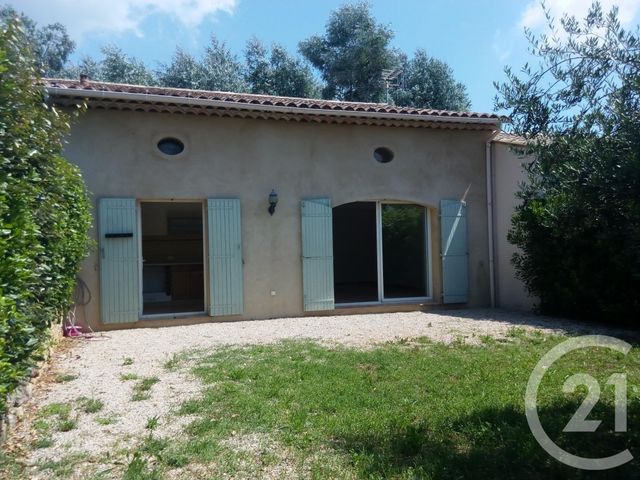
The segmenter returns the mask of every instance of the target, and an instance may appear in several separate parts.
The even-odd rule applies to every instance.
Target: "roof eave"
[[[331,117],[367,118],[389,120],[409,120],[433,123],[470,124],[489,126],[499,129],[501,125],[501,120],[496,118],[487,118],[414,114],[405,113],[401,114],[380,112],[374,112],[297,107],[235,102],[220,100],[185,97],[173,97],[165,95],[107,91],[99,90],[84,90],[47,86],[46,91],[50,96],[57,97],[117,100],[155,104],[189,105],[240,110],[260,111],[296,115],[315,115]]]

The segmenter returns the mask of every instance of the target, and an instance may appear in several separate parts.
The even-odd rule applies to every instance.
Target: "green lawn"
[[[188,427],[184,442],[160,445],[152,437],[140,450],[158,461],[157,473],[176,466],[200,465],[214,478],[227,475],[251,478],[276,472],[286,463],[288,476],[318,478],[580,478],[593,477],[554,461],[534,441],[524,417],[523,396],[529,373],[542,355],[565,338],[515,333],[507,343],[487,339],[482,346],[436,344],[419,340],[385,345],[368,351],[323,348],[311,342],[287,342],[280,345],[222,349],[201,359],[194,371],[208,387],[200,399],[186,403],[179,413],[198,416]],[[550,436],[569,451],[585,456],[607,456],[627,447],[640,456],[640,355],[636,348],[626,357],[599,348],[570,353],[548,372],[540,389],[540,417]],[[561,388],[566,377],[578,372],[591,373],[603,384],[612,372],[626,372],[629,384],[629,433],[613,433],[613,387],[603,387],[602,401],[588,418],[604,419],[598,433],[560,433],[585,395],[580,392],[566,397]],[[616,478],[640,478],[639,464],[636,460],[614,471]],[[131,478],[149,478],[132,474]]]
[[[114,454],[114,471],[97,462],[95,478],[107,478],[116,470],[127,480],[171,478],[399,478],[461,479],[466,478],[640,478],[640,463],[636,460],[614,471],[595,474],[566,467],[547,455],[531,436],[524,414],[523,395],[532,368],[549,349],[567,338],[526,334],[516,330],[505,342],[485,338],[481,345],[437,344],[421,339],[387,344],[368,350],[323,347],[311,342],[285,342],[278,345],[224,348],[196,356],[195,373],[206,386],[202,396],[183,405],[176,416],[188,415],[185,436],[165,439],[155,431],[162,420],[154,417],[147,420],[147,434],[134,449]],[[540,389],[540,418],[549,435],[569,451],[584,456],[607,456],[629,447],[634,456],[640,456],[640,349],[636,346],[627,357],[601,349],[588,349],[570,353],[548,370]],[[602,399],[588,418],[604,420],[597,433],[561,433],[585,395],[583,390],[569,396],[561,392],[564,380],[574,373],[590,373],[602,384]],[[603,385],[611,373],[627,373],[629,398],[628,433],[613,433],[613,387]],[[63,479],[83,458],[70,458],[42,468]],[[187,356],[173,358],[170,369],[184,368]]]

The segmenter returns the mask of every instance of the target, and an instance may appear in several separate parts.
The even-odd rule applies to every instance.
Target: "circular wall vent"
[[[157,146],[158,150],[164,154],[169,156],[173,156],[181,154],[184,151],[185,147],[184,143],[180,140],[176,138],[170,137],[165,137],[158,141]]]
[[[389,163],[394,159],[394,155],[393,151],[386,147],[379,147],[374,150],[373,155],[376,161],[380,163]]]

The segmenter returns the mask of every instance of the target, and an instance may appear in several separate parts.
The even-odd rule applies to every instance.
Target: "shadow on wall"
[[[393,427],[377,435],[357,434],[336,438],[334,446],[356,457],[361,474],[367,478],[419,478],[442,479],[479,478],[524,479],[556,479],[609,478],[640,478],[640,462],[637,458],[613,471],[595,472],[582,471],[565,465],[549,456],[538,444],[531,433],[522,410],[514,408],[483,410],[476,414],[447,420],[447,425],[431,425],[424,423]],[[619,435],[601,428],[596,433],[561,433],[568,420],[581,404],[581,400],[563,402],[539,410],[540,419],[550,437],[558,440],[559,446],[576,455],[598,458],[615,454],[628,448],[637,455],[640,444],[640,429]],[[637,425],[640,420],[640,402],[629,404],[628,417],[629,425]],[[603,419],[603,425],[613,425],[613,419],[607,419],[606,411],[599,411],[596,406],[592,414],[593,418]]]

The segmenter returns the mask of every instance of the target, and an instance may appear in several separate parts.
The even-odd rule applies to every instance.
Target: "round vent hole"
[[[374,157],[377,162],[382,163],[389,163],[394,159],[394,155],[393,151],[386,147],[379,147],[374,150]]]
[[[178,155],[183,152],[185,147],[183,142],[175,138],[168,137],[160,140],[157,144],[158,149],[165,155],[173,156]]]

